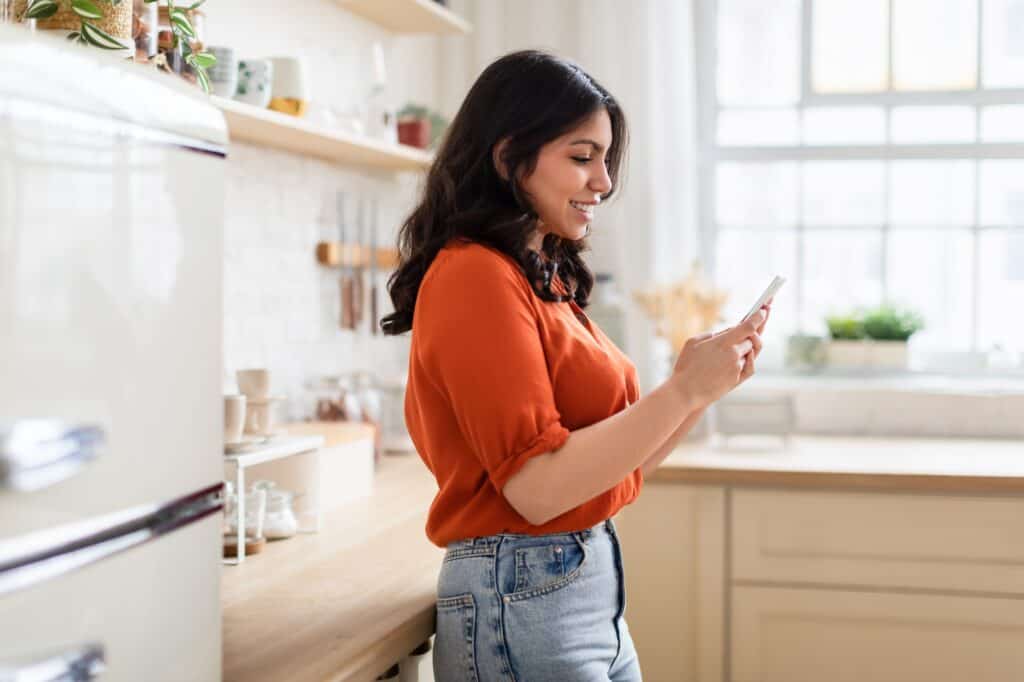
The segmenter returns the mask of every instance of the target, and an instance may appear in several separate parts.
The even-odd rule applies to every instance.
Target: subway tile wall
[[[355,219],[356,197],[379,198],[379,245],[394,244],[398,226],[413,205],[419,179],[339,165],[246,144],[231,143],[228,160],[225,207],[224,338],[225,387],[230,390],[235,369],[267,366],[272,372],[273,392],[288,398],[288,407],[278,416],[299,419],[312,409],[305,386],[314,377],[367,369],[386,379],[405,376],[409,338],[370,337],[366,325],[358,332],[340,330],[339,272],[326,270],[314,260],[317,241],[338,239],[334,194],[339,190],[346,192],[350,232]],[[233,47],[240,58],[290,55],[303,57],[308,69],[312,120],[322,122],[325,110],[338,115],[358,105],[371,86],[373,42],[384,46],[390,90],[396,108],[411,101],[437,108],[437,37],[398,37],[347,11],[335,0],[306,0],[302,3],[253,3],[246,0],[219,0],[205,4],[207,44]],[[392,309],[384,291],[386,275],[379,277],[381,315]]]
[[[235,369],[264,366],[271,370],[274,393],[288,398],[288,408],[280,416],[298,419],[306,416],[311,408],[305,387],[311,378],[366,369],[387,380],[405,375],[409,337],[371,337],[367,320],[358,331],[340,330],[339,271],[319,266],[314,255],[317,241],[338,240],[335,204],[336,191],[345,192],[349,239],[353,238],[357,198],[379,198],[378,244],[394,244],[399,224],[411,206],[417,187],[409,179],[378,176],[263,148],[234,144],[229,154],[225,212],[224,327],[225,384],[229,391]],[[386,273],[378,273],[380,315],[392,310],[386,294]]]

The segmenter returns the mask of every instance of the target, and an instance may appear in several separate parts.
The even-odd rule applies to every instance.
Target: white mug
[[[250,403],[255,399],[264,400],[269,396],[270,380],[269,370],[261,368],[239,370],[235,373],[239,391],[250,399]]]
[[[224,395],[224,444],[235,444],[242,441],[243,432],[243,428],[246,422],[246,395]]]

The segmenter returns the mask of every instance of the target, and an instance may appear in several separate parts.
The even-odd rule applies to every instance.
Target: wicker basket
[[[89,20],[93,25],[121,41],[127,46],[133,46],[132,31],[132,20],[133,4],[131,0],[122,0],[116,4],[110,0],[95,0],[96,4],[103,10],[104,15],[103,19]],[[81,18],[71,10],[70,0],[58,0],[59,10],[53,15],[45,19],[37,20],[37,29],[44,30],[60,30],[66,33],[79,30],[81,26]],[[22,16],[26,9],[29,0],[16,0],[15,9],[15,16]]]

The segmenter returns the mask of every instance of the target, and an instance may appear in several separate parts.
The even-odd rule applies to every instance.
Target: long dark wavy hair
[[[587,247],[586,239],[571,241],[546,233],[539,254],[527,247],[537,225],[538,216],[518,180],[533,173],[541,147],[577,127],[601,109],[606,110],[611,121],[612,141],[605,157],[613,189],[602,197],[607,200],[616,188],[627,145],[627,124],[622,110],[611,94],[576,64],[542,51],[528,50],[506,54],[487,67],[472,86],[448,130],[428,172],[421,202],[403,223],[398,236],[399,264],[388,280],[388,289],[395,311],[380,321],[384,334],[397,335],[410,330],[421,281],[439,251],[453,238],[490,246],[515,259],[541,300],[558,301],[572,299],[584,309],[595,279],[580,255]],[[500,158],[507,170],[507,181],[497,171],[493,158],[494,146],[507,139]],[[551,290],[555,275],[569,293],[568,297]]]

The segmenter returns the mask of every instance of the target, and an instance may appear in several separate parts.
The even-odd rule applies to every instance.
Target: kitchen
[[[373,284],[378,318],[392,310],[384,289],[399,227],[416,200],[432,144],[408,119],[450,121],[475,76],[493,59],[515,49],[542,46],[576,60],[621,99],[633,128],[625,190],[596,216],[588,262],[600,278],[590,315],[635,361],[645,393],[670,371],[676,350],[693,334],[734,324],[775,274],[783,274],[756,377],[715,406],[617,518],[626,562],[629,622],[647,680],[1016,680],[1024,674],[1017,634],[1023,622],[1024,325],[1015,313],[1024,299],[1024,60],[1017,50],[1024,28],[1020,0],[949,0],[934,14],[911,2],[844,3],[707,1],[630,3],[391,0],[319,0],[295,6],[210,0],[192,14],[223,71],[208,67],[214,99],[184,80],[57,45],[44,27],[1,26],[0,53],[0,309],[5,320],[4,441],[0,530],[0,679],[60,657],[105,679],[429,679],[437,572],[444,554],[422,532],[436,486],[403,432],[401,406],[410,339],[373,334]],[[17,432],[18,422],[41,417],[82,426],[68,433],[83,461],[46,470],[17,460],[19,438],[53,438],[53,422]],[[116,527],[109,560],[56,552]],[[292,93],[259,92],[259,63],[267,61]],[[909,308],[898,315],[879,305],[890,299]],[[137,549],[116,544],[136,532]]]

